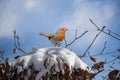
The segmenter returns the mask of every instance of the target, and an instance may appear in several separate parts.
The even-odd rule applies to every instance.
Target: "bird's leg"
[[[55,43],[54,46],[57,47],[57,43]]]
[[[60,44],[59,43],[55,43],[55,47],[60,47]]]
[[[60,47],[61,43],[57,43],[58,47]]]

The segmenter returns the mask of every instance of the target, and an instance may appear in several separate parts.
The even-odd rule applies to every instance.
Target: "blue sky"
[[[120,34],[120,28],[119,30],[120,24],[120,1],[118,0],[0,0],[0,49],[6,50],[5,51],[5,55],[9,57],[13,55],[12,51],[14,47],[13,42],[13,30],[15,30],[16,29],[21,39],[20,42],[21,42],[21,46],[24,50],[28,52],[31,51],[32,47],[40,48],[53,46],[48,40],[47,38],[37,35],[41,32],[51,33],[54,32],[60,27],[66,26],[69,30],[66,34],[67,42],[70,42],[74,37],[74,33],[77,28],[78,32],[78,35],[82,34],[85,30],[89,31],[84,37],[76,41],[75,43],[68,47],[68,49],[71,49],[78,54],[82,54],[86,49],[95,36],[97,32],[93,25],[90,23],[89,18],[92,18],[97,25],[101,27],[105,25],[107,29],[109,29],[116,33]],[[112,51],[118,48],[120,48],[120,41],[117,40],[110,37],[102,33],[91,48],[90,50],[91,54],[95,54],[100,52],[100,51],[103,47],[105,41],[107,41],[107,47],[106,51]],[[102,57],[99,59],[103,60],[107,58],[106,57]],[[64,47],[64,42],[63,42],[61,47]]]

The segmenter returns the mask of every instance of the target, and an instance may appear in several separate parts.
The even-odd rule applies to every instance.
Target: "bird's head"
[[[63,27],[59,28],[59,31],[65,33],[68,29],[66,27]]]

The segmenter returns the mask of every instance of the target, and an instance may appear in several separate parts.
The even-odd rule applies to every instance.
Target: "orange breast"
[[[60,35],[58,41],[62,41],[65,37],[65,33],[64,32],[60,32]]]

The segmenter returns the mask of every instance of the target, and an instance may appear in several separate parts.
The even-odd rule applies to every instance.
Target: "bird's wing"
[[[45,36],[46,37],[51,38],[55,36],[55,34],[52,34],[40,33],[41,36]]]

